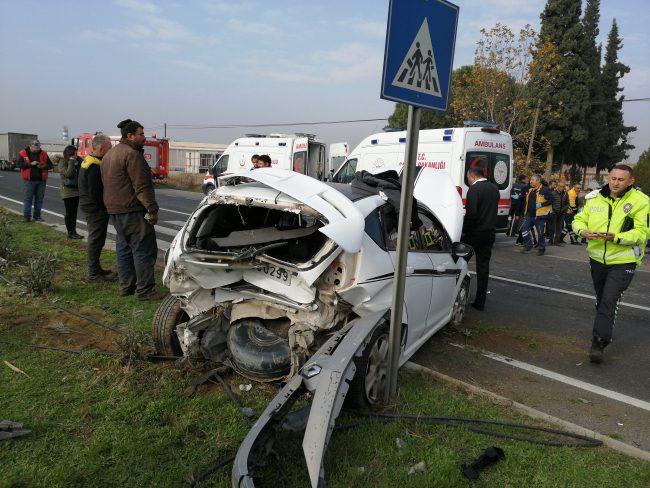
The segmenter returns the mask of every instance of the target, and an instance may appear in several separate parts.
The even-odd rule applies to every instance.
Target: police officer
[[[611,341],[619,300],[632,281],[636,267],[643,259],[646,240],[650,234],[649,197],[633,187],[634,179],[632,167],[621,164],[616,166],[610,171],[608,185],[588,196],[583,211],[577,214],[573,222],[573,229],[581,238],[586,238],[592,279],[596,293],[596,303],[597,311],[593,326],[592,343],[589,354],[592,363],[602,363],[604,349]]]

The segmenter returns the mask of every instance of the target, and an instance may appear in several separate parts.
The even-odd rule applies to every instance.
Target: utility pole
[[[529,170],[532,156],[532,150],[534,138],[535,137],[540,109],[541,103],[541,99],[538,99],[537,106],[535,112],[532,130],[528,148],[527,156],[526,161],[526,170]]]
[[[167,138],[167,123],[164,123],[164,138]]]

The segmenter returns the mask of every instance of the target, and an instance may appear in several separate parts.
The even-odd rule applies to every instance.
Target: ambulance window
[[[293,158],[293,171],[303,174],[305,174],[306,160],[307,155],[306,151],[302,151],[294,153]]]
[[[469,169],[476,168],[481,170],[483,174],[483,177],[488,178],[489,174],[490,164],[490,154],[485,152],[468,152],[466,155],[466,162],[464,179],[466,187],[470,185],[467,179],[467,172]]]
[[[341,183],[347,183],[351,182],[354,177],[356,170],[358,159],[354,158],[345,162],[334,178],[334,182]]]
[[[498,154],[494,153],[493,158],[494,162],[492,166],[491,176],[490,180],[496,184],[500,190],[506,189],[510,183],[510,163],[509,156],[505,154]]]

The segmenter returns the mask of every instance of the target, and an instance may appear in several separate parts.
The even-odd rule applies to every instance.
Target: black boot
[[[69,239],[83,239],[83,236],[80,235],[75,232],[77,231],[68,231],[68,233],[67,235]]]
[[[592,343],[589,353],[590,362],[597,364],[602,363],[604,354],[604,350],[607,344],[603,340],[598,338],[593,338]]]

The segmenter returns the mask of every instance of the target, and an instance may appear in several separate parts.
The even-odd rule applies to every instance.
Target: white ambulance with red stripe
[[[501,196],[499,200],[497,230],[502,233],[507,229],[513,169],[513,154],[512,139],[510,135],[493,126],[472,127],[420,130],[416,165],[418,171],[425,167],[438,171],[445,171],[449,173],[464,203],[468,188],[466,173],[469,168],[478,168],[482,170],[486,178],[498,186]],[[401,174],[404,162],[406,141],[406,131],[376,133],[364,139],[348,156],[347,160],[334,174],[332,178],[333,182],[348,183],[353,179],[355,172],[364,170],[374,174],[389,170],[395,170]]]

